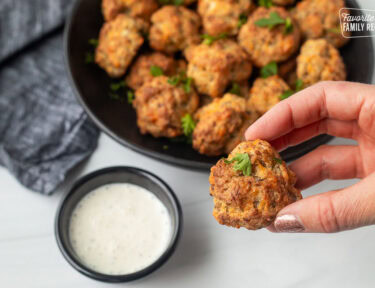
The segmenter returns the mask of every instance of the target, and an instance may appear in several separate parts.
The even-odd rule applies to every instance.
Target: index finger
[[[361,108],[365,100],[366,95],[375,94],[375,88],[369,85],[347,82],[321,82],[297,93],[291,97],[281,102],[274,107],[260,118],[246,130],[245,136],[247,140],[261,139],[270,141],[284,135],[297,128],[301,128],[305,126],[325,118],[341,120],[354,120],[358,119]]]

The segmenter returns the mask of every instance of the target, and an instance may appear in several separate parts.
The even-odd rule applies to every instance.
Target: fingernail
[[[293,215],[286,215],[288,214],[284,215],[278,216],[274,222],[274,226],[277,232],[285,232],[290,233],[303,232],[305,229],[302,223],[299,218]]]

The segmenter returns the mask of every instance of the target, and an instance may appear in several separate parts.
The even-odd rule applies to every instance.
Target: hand
[[[268,228],[274,232],[336,232],[368,225],[375,224],[375,86],[345,82],[322,82],[298,93],[278,104],[247,129],[245,136],[247,140],[262,139],[269,141],[278,151],[300,143],[319,134],[329,134],[335,136],[354,139],[358,142],[358,146],[322,146],[295,161],[290,167],[297,174],[298,180],[296,186],[301,189],[307,188],[325,179],[337,179],[362,178],[360,182],[344,189],[319,194],[296,202],[286,207],[280,211],[273,225]]]

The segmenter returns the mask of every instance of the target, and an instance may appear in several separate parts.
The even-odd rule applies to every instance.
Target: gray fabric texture
[[[64,180],[68,172],[75,166],[90,155],[96,149],[99,132],[97,128],[90,120],[76,100],[68,82],[64,65],[63,52],[62,26],[74,0],[0,0],[0,160],[0,164],[6,167],[24,185],[30,189],[45,194],[51,194]]]

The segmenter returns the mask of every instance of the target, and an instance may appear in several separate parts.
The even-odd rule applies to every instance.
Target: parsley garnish
[[[261,68],[261,77],[263,78],[267,78],[274,75],[277,75],[278,71],[278,66],[276,62],[274,61],[273,61]]]
[[[273,159],[275,163],[281,164],[284,162],[280,159],[275,157]]]
[[[160,76],[162,76],[164,73],[162,69],[163,68],[158,67],[160,66],[152,65],[150,68],[150,74],[155,77]]]
[[[283,24],[285,25],[284,32],[286,34],[292,32],[293,28],[293,24],[290,18],[285,19],[280,17],[280,15],[276,12],[272,11],[269,15],[269,18],[263,18],[256,21],[255,24],[256,25],[260,27],[268,27],[269,29],[273,29],[275,26]]]
[[[196,126],[196,124],[194,120],[190,114],[186,114],[185,116],[181,118],[181,123],[183,130],[184,135],[189,139],[191,139],[193,132]]]
[[[230,93],[236,95],[241,96],[241,93],[239,84],[236,83],[232,83],[232,86],[229,92]]]
[[[204,39],[202,43],[207,45],[211,45],[214,42],[218,40],[227,38],[227,34],[225,33],[221,33],[220,35],[216,36],[212,36],[208,34],[204,34],[200,36]]]
[[[303,83],[301,79],[298,79],[296,82],[295,86],[295,90],[286,90],[280,97],[281,101],[282,100],[289,98],[289,97],[303,89]]]
[[[233,167],[235,171],[242,171],[243,175],[248,176],[250,176],[252,172],[252,164],[249,155],[246,153],[237,153],[235,157],[234,157],[230,160],[224,160],[225,164],[232,164],[230,163],[236,162]]]
[[[184,2],[184,0],[158,0],[158,2],[162,5],[172,5],[179,6],[183,4]]]
[[[193,82],[193,80],[191,77],[187,77],[185,72],[180,72],[179,75],[174,76],[168,79],[168,83],[173,86],[178,86],[176,85],[182,84],[183,89],[186,93],[190,93],[191,91],[191,86]]]
[[[95,62],[95,57],[93,52],[87,52],[85,55],[85,62],[86,64],[90,64]]]
[[[111,92],[109,93],[109,97],[114,100],[119,100],[117,101],[124,102],[125,100],[125,94],[127,97],[127,101],[130,105],[131,104],[134,98],[134,93],[131,89],[127,87],[124,81],[120,81],[118,82],[114,82],[110,84],[110,88]]]
[[[130,90],[128,90],[127,93],[127,98],[128,104],[132,104],[134,99],[134,92]]]
[[[258,5],[261,6],[268,8],[272,7],[272,0],[258,0]]]
[[[97,47],[99,43],[98,39],[92,38],[90,39],[89,39],[88,43],[93,46],[96,47]]]
[[[246,15],[242,14],[239,16],[238,25],[237,23],[238,28],[242,27],[247,21],[247,19],[248,19]]]

